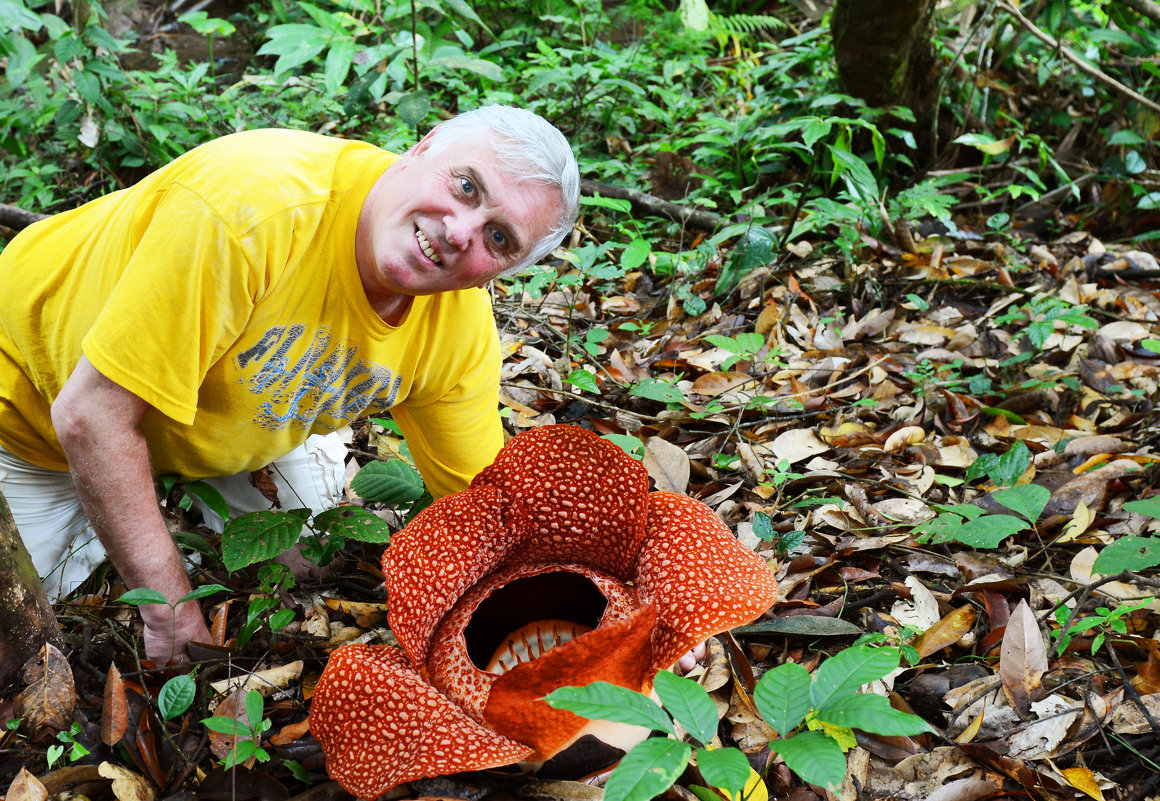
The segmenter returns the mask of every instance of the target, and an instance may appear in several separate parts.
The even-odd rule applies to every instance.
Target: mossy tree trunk
[[[938,78],[933,40],[935,0],[836,0],[831,17],[831,23],[839,81],[846,92],[874,106],[904,105],[914,112],[919,132],[928,130],[936,99]]]
[[[47,640],[62,649],[63,643],[60,629],[31,558],[22,542],[6,501],[0,493],[0,611],[0,688],[12,682],[25,662],[36,653]]]

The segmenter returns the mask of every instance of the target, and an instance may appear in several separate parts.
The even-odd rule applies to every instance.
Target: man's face
[[[457,145],[432,155],[428,137],[388,169],[373,187],[362,207],[358,224],[356,255],[361,281],[374,308],[385,317],[392,306],[406,308],[408,297],[481,285],[522,260],[560,217],[560,190],[539,184],[521,183],[499,170],[492,146],[485,142]]]

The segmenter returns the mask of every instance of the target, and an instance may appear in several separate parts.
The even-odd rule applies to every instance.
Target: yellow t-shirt
[[[498,407],[499,345],[488,297],[479,288],[417,297],[400,326],[389,326],[374,313],[361,286],[354,254],[356,223],[361,206],[374,181],[398,158],[371,145],[295,131],[263,130],[230,135],[194,149],[132,187],[30,226],[0,254],[0,445],[32,464],[63,471],[69,468],[50,421],[50,405],[84,352],[99,372],[152,405],[143,423],[155,471],[195,478],[254,470],[289,452],[310,434],[330,432],[361,416],[391,413],[399,424],[430,490],[437,496],[462,489],[492,459],[503,442]]]

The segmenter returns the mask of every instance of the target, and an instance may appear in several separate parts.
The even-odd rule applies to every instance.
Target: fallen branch
[[[599,194],[603,197],[626,200],[630,202],[635,210],[661,216],[701,230],[712,231],[722,227],[728,220],[715,213],[669,202],[640,191],[582,179],[581,190],[584,194],[591,195]]]
[[[1116,0],[1121,4],[1135,11],[1139,14],[1148,18],[1157,24],[1160,24],[1160,4],[1152,0]]]
[[[45,219],[50,215],[27,211],[18,207],[0,203],[0,225],[12,229],[19,231],[38,221]]]
[[[1131,88],[1111,77],[1098,68],[1083,60],[1049,34],[1040,29],[1008,0],[1000,0],[999,5],[1023,25],[1031,33],[1086,73],[1156,112],[1160,114],[1160,104],[1148,99]]]

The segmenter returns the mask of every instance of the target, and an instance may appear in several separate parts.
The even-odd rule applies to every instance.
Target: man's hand
[[[175,616],[168,606],[156,605],[141,606],[140,610],[145,624],[144,641],[146,657],[158,666],[164,666],[171,660],[186,661],[186,647],[190,642],[211,643],[212,639],[200,610],[195,602],[186,602],[177,606]]]
[[[52,423],[68,460],[76,489],[87,516],[122,579],[131,590],[143,586],[161,592],[172,604],[189,593],[190,586],[180,555],[164,523],[156,500],[147,446],[142,430],[142,421],[150,406],[143,400],[103,375],[83,356],[51,407]],[[142,616],[146,624],[146,655],[157,664],[165,664],[171,655],[181,655],[189,641],[210,641],[209,633],[196,603],[190,602],[179,605],[175,622],[169,607],[142,606]]]

